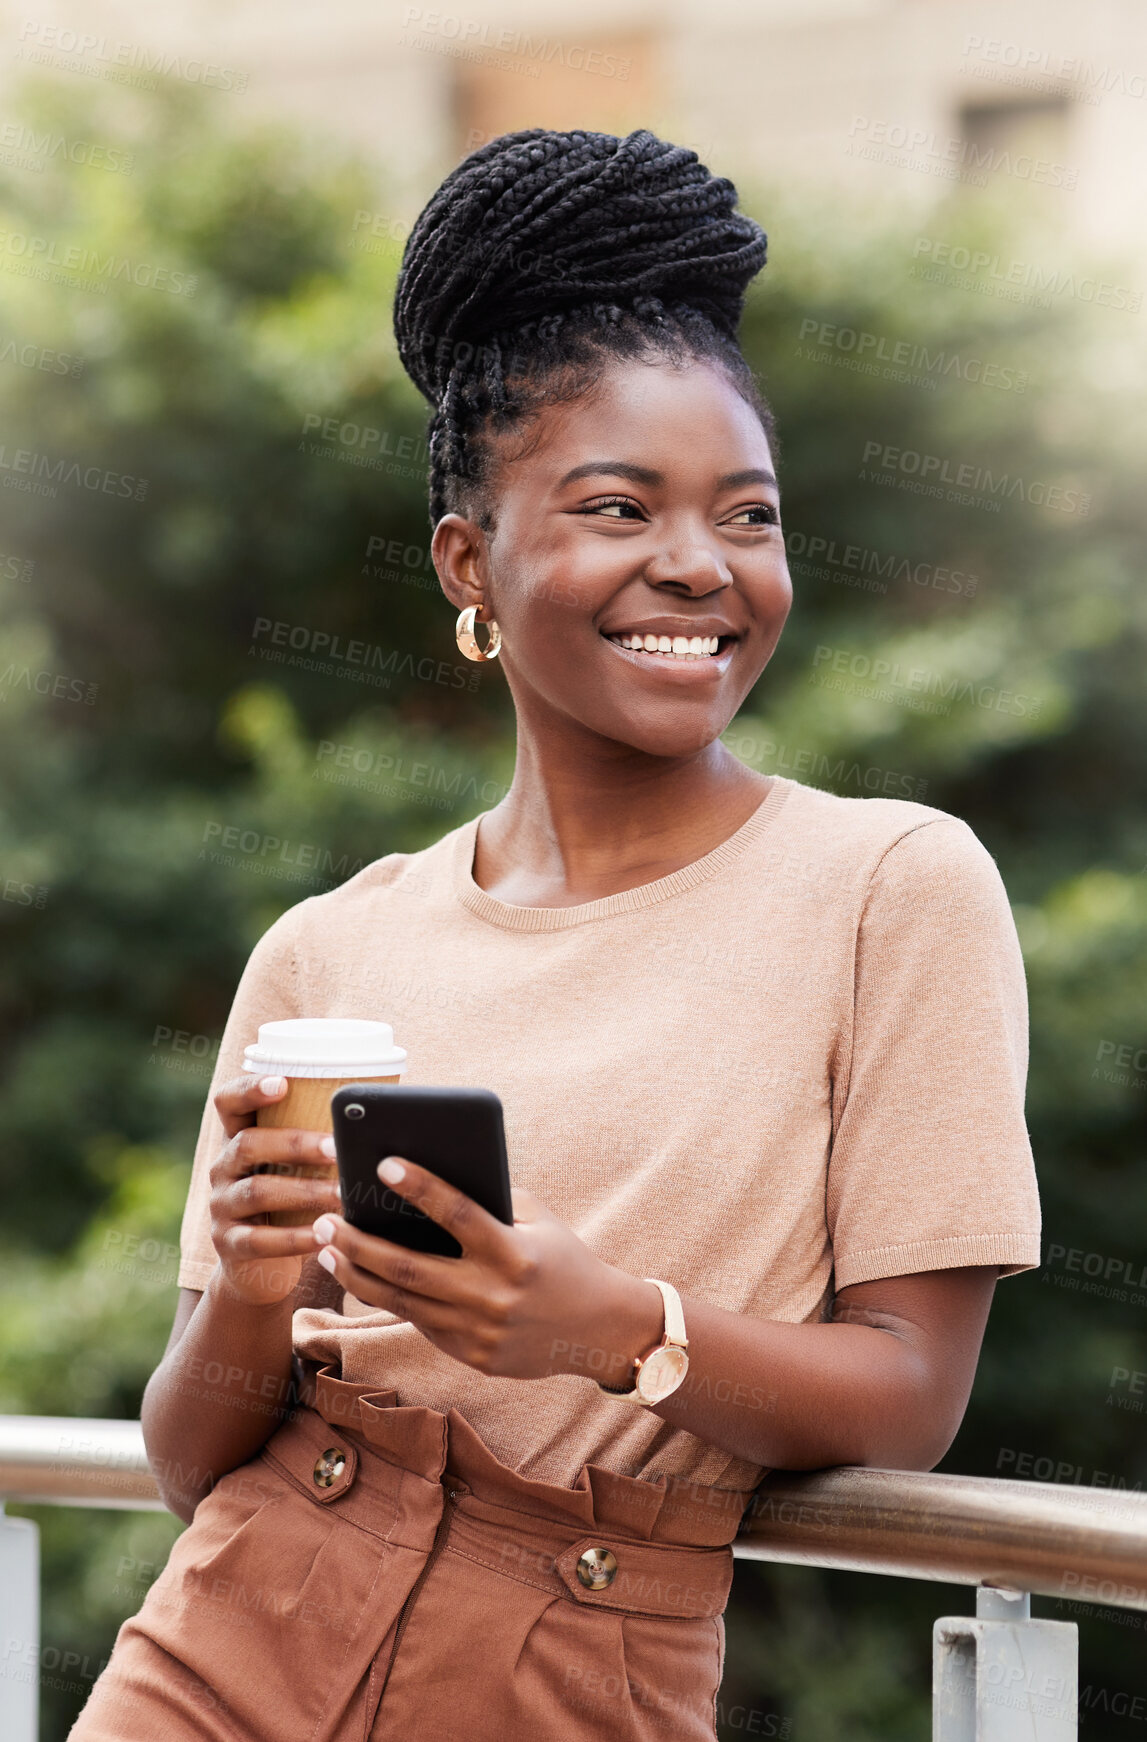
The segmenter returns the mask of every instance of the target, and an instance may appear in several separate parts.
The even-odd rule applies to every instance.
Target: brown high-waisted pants
[[[343,1383],[327,1368],[315,1380],[314,1407],[297,1410],[253,1460],[220,1480],[199,1506],[137,1616],[123,1624],[110,1660],[71,1734],[71,1742],[375,1742],[426,1737],[436,1742],[629,1742],[712,1741],[724,1649],[723,1613],[732,1579],[731,1543],[749,1495],[662,1477],[651,1483],[585,1465],[572,1489],[524,1479],[502,1464],[458,1412],[395,1406],[395,1394]]]

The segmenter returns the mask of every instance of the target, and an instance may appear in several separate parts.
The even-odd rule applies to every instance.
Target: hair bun
[[[667,143],[645,129],[621,137],[585,131],[562,133],[535,129],[501,136],[467,157],[446,179],[421,213],[407,242],[396,291],[394,323],[399,352],[406,370],[430,401],[440,402],[458,343],[481,341],[577,308],[592,309],[605,321],[619,306],[654,315],[661,306],[686,305],[705,314],[720,331],[735,339],[747,286],[766,261],[766,235],[755,222],[737,211],[733,182],[712,175],[692,150]]]

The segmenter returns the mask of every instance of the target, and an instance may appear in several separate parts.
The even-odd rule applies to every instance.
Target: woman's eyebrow
[[[568,471],[559,481],[559,488],[581,478],[596,475],[606,475],[623,477],[633,482],[653,487],[664,483],[664,476],[660,472],[625,462],[604,460],[587,462]]]
[[[732,488],[755,483],[776,488],[778,481],[774,473],[765,468],[753,468],[727,474],[718,480],[718,488]]]
[[[652,487],[664,484],[664,475],[655,470],[620,461],[590,461],[571,469],[559,481],[559,488],[583,478],[598,475],[623,477],[630,481]],[[717,480],[717,488],[724,489],[755,483],[773,487],[777,487],[777,479],[771,471],[761,468],[751,468],[727,474]]]

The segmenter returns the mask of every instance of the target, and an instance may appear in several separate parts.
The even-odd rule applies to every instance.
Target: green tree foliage
[[[26,91],[37,135],[95,140],[132,157],[131,174],[44,155],[0,184],[0,469],[7,511],[0,546],[1,1183],[6,1203],[0,1390],[6,1410],[130,1417],[164,1342],[174,1299],[172,1249],[213,1054],[245,954],[278,912],[386,852],[416,849],[500,798],[512,771],[511,720],[499,675],[463,665],[427,557],[423,405],[399,371],[388,322],[399,249],[355,217],[389,211],[375,174],[282,130],[240,128],[218,92],[80,92],[65,80]],[[744,188],[771,233],[773,260],[750,299],[744,335],[780,421],[784,516],[797,602],[777,655],[726,738],[747,762],[847,794],[912,797],[965,817],[997,857],[1015,904],[1033,1000],[1030,1120],[1046,1206],[1046,1270],[1001,1284],[969,1415],[945,1468],[1134,1487],[1146,1474],[1134,1392],[1112,1375],[1147,1370],[1142,1131],[1147,830],[1135,801],[1144,784],[1141,427],[1126,393],[1143,371],[1139,316],[1086,298],[1084,280],[1135,286],[1131,267],[1080,260],[1014,205],[957,192],[917,230]],[[750,1565],[738,1570],[721,1730],[830,1742],[926,1734],[929,1617],[968,1596],[908,1583]],[[136,1608],[178,1527],[164,1517],[36,1510],[46,1536],[45,1645],[101,1661],[119,1619]],[[1142,1690],[1135,1632],[1094,1611],[1083,1616],[1085,1682]],[[83,1693],[44,1675],[45,1737],[62,1737]],[[978,274],[935,267],[936,239],[996,261]],[[1059,271],[1042,291],[1006,276],[1012,260]],[[1099,1702],[1088,1714],[1093,1735],[1117,1734]]]
[[[39,175],[11,176],[4,228],[27,246],[4,256],[6,552],[1,742],[8,838],[1,870],[16,892],[0,909],[9,966],[0,1014],[10,1045],[0,1100],[10,1124],[1,1168],[16,1234],[56,1250],[73,1241],[103,1192],[83,1153],[92,1134],[145,1142],[182,1108],[177,1141],[185,1153],[195,1097],[151,1060],[162,1029],[217,1037],[236,962],[280,909],[390,849],[421,844],[478,806],[505,757],[478,674],[456,656],[449,615],[428,564],[420,402],[399,373],[388,328],[396,255],[351,251],[353,213],[379,199],[358,170],[327,162],[276,132],[211,144],[211,118],[179,91],[144,107],[131,177],[50,162]],[[38,127],[104,140],[111,124],[105,108],[41,92]],[[61,1059],[74,1080],[73,1094],[44,1096]]]

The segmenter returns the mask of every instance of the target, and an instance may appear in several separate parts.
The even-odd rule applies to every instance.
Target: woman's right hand
[[[220,1260],[227,1289],[234,1296],[250,1305],[272,1305],[289,1297],[298,1286],[304,1261],[317,1251],[311,1222],[325,1211],[340,1211],[334,1140],[324,1132],[256,1126],[257,1110],[281,1100],[288,1088],[285,1078],[243,1076],[222,1087],[213,1099],[228,1141],[211,1169],[210,1209],[212,1240]],[[256,1174],[253,1169],[270,1163],[319,1167],[329,1171],[329,1178],[293,1178],[283,1174]],[[306,1211],[307,1224],[293,1228],[265,1224],[263,1217],[270,1211]]]

